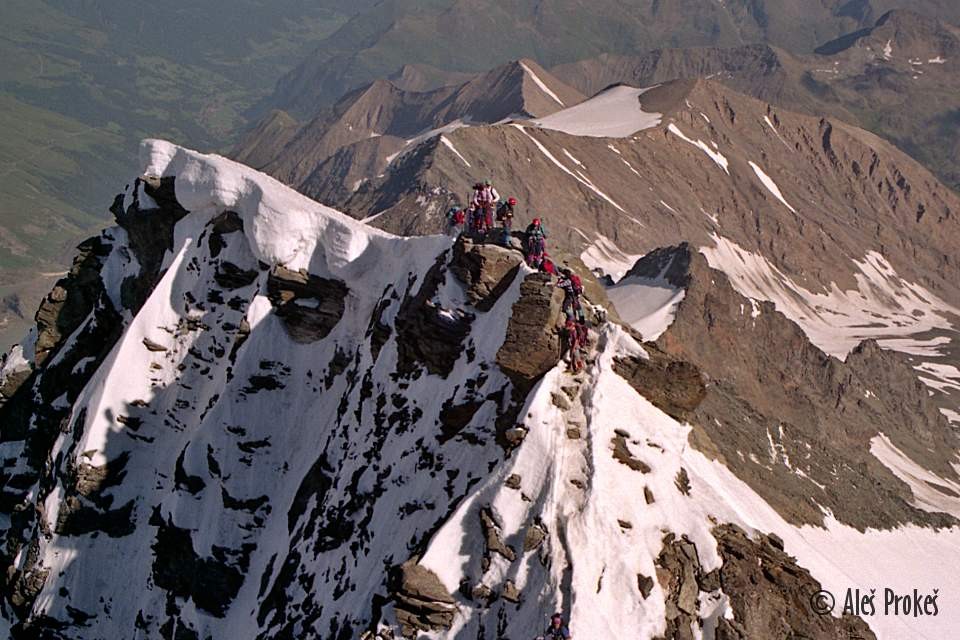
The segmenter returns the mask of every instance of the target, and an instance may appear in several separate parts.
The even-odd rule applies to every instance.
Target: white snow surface
[[[637,260],[641,258],[643,254],[628,254],[623,251],[610,239],[600,233],[596,241],[592,243],[581,253],[580,257],[584,264],[594,272],[610,276],[615,282],[621,279],[626,272],[633,267]]]
[[[494,423],[510,396],[509,383],[494,363],[522,281],[518,277],[490,310],[473,312],[466,349],[447,375],[396,376],[400,354],[395,330],[374,356],[368,328],[376,308],[381,322],[393,327],[403,299],[417,292],[451,238],[396,238],[307,199],[267,177],[222,158],[151,140],[143,146],[144,173],[176,177],[176,197],[191,213],[177,223],[162,279],[74,403],[71,429],[61,433],[51,457],[63,479],[69,464],[123,461],[123,482],[103,489],[115,508],[129,505],[135,527],[129,535],[41,535],[38,557],[51,574],[32,613],[69,621],[69,606],[88,613],[99,637],[126,638],[143,615],[145,637],[157,637],[170,600],[155,578],[152,546],[160,528],[177,527],[201,560],[219,557],[226,567],[244,566],[245,577],[221,615],[213,615],[191,598],[177,597],[178,623],[212,638],[323,637],[355,637],[369,623],[374,596],[386,593],[386,568],[422,552],[420,563],[433,570],[458,601],[453,630],[427,635],[437,639],[531,637],[554,609],[567,612],[574,637],[651,639],[664,632],[665,594],[657,582],[647,600],[640,595],[636,575],[654,576],[665,532],[686,535],[696,546],[705,572],[720,566],[712,530],[717,522],[734,522],[749,531],[776,532],[801,565],[837,594],[848,588],[941,589],[940,618],[869,618],[880,638],[950,638],[960,601],[960,575],[949,561],[960,553],[960,531],[911,528],[861,533],[827,518],[827,528],[791,526],[726,467],[688,446],[689,425],[678,423],[637,393],[612,367],[619,356],[647,357],[642,347],[615,324],[602,327],[596,360],[577,382],[558,366],[533,389],[519,415],[528,436],[507,456],[494,439]],[[326,337],[310,344],[293,343],[265,294],[267,274],[259,262],[344,280],[349,286],[343,317]],[[245,304],[190,304],[218,288],[214,275],[224,261],[260,273],[252,283],[227,292]],[[500,590],[509,579],[525,594],[518,606],[500,601],[488,609],[456,594],[464,578]],[[495,554],[488,568],[481,567],[484,544],[478,513],[485,507],[495,515],[503,540],[518,552],[515,562]],[[447,274],[430,300],[448,320],[468,306],[463,286]],[[443,441],[438,425],[441,408],[477,400],[480,408],[458,434]],[[206,240],[210,219],[229,209],[241,215],[244,231],[224,235],[220,256],[213,256]],[[627,431],[629,452],[651,466],[643,476],[611,457],[615,428]],[[723,593],[700,594],[700,608],[713,620],[730,615]],[[67,488],[58,484],[43,504],[47,522],[56,522]],[[538,550],[522,552],[525,531],[535,522],[542,523],[548,535]],[[578,386],[571,409],[562,411],[550,398],[572,384]],[[691,492],[683,495],[673,482],[681,467],[689,473]],[[183,486],[173,469],[203,481],[194,491]],[[566,424],[581,422],[583,439],[566,438]],[[136,430],[116,418],[137,414],[145,419]],[[280,388],[255,388],[253,380],[272,376]],[[511,473],[521,476],[520,491],[504,486]],[[145,336],[167,348],[164,353],[146,350]],[[642,499],[645,483],[657,498],[651,506]],[[251,332],[239,341],[235,328],[245,321]],[[392,605],[386,605],[382,626],[392,623]]]
[[[676,309],[685,296],[685,290],[672,284],[665,279],[664,275],[671,265],[667,264],[658,276],[652,278],[629,275],[619,281],[612,287],[607,288],[606,292],[621,319],[639,332],[645,341],[655,341],[672,323],[676,315]]]
[[[701,140],[699,138],[695,141],[684,134],[673,122],[668,125],[668,131],[690,144],[700,149],[715,163],[729,175],[728,161],[726,157],[717,150],[712,148]]]
[[[642,130],[654,127],[660,124],[662,115],[658,113],[647,113],[642,110],[640,96],[649,89],[642,89],[621,85],[610,88],[579,104],[530,122],[537,126],[578,136],[595,137],[626,138]]]
[[[749,160],[749,164],[766,189],[792,212],[797,213],[796,209],[788,203],[782,194],[778,186],[769,175],[762,170],[757,164]]]
[[[857,289],[842,290],[834,283],[827,292],[815,292],[804,288],[774,266],[763,256],[744,249],[728,238],[712,234],[714,245],[699,248],[711,266],[726,273],[737,291],[746,297],[774,302],[777,309],[800,326],[814,344],[827,353],[842,359],[862,340],[872,338],[887,348],[908,352],[916,348],[917,340],[911,336],[933,329],[953,329],[947,314],[960,315],[959,311],[920,285],[902,279],[883,256],[875,251],[868,252],[861,260],[853,260]]]

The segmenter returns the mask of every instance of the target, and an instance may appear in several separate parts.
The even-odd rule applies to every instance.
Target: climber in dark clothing
[[[528,266],[540,268],[539,267],[543,260],[546,247],[545,242],[547,235],[540,218],[534,218],[531,224],[526,228],[525,237],[526,259]]]
[[[502,231],[502,240],[503,244],[508,244],[512,228],[512,224],[514,216],[514,211],[518,201],[511,196],[508,200],[500,202],[497,208],[496,215],[497,222],[500,222]]]
[[[551,621],[546,631],[544,637],[545,640],[572,640],[572,636],[570,633],[568,628],[563,624],[562,614],[556,613],[551,617]]]
[[[565,267],[561,269],[561,275],[556,285],[564,291],[564,297],[562,309],[565,315],[569,318],[574,317],[578,311],[582,312],[581,308],[580,297],[583,293],[582,280],[568,268]]]

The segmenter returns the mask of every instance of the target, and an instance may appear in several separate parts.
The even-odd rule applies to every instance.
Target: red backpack
[[[581,279],[575,274],[571,274],[570,279],[574,292],[578,296],[583,295],[583,288]]]
[[[457,225],[464,225],[466,216],[464,209],[458,209],[454,215],[454,223]]]

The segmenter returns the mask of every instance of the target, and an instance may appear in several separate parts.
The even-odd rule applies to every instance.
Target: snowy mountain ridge
[[[916,562],[917,549],[932,558],[951,557],[960,545],[959,508],[936,488],[954,482],[912,461],[897,433],[869,445],[906,483],[891,490],[917,496],[920,507],[877,504],[900,524],[871,529],[843,523],[854,515],[819,507],[824,526],[799,525],[745,482],[733,460],[702,446],[701,403],[712,411],[717,380],[706,384],[698,368],[660,350],[672,340],[697,348],[684,334],[700,326],[701,287],[718,288],[724,275],[677,251],[647,257],[632,277],[656,276],[676,288],[686,259],[686,297],[665,299],[657,346],[614,323],[595,324],[595,350],[586,373],[572,376],[558,359],[559,292],[510,250],[437,236],[395,237],[312,201],[251,169],[158,140],[142,147],[143,180],[117,218],[41,309],[38,333],[20,351],[39,356],[8,361],[4,371],[4,504],[22,504],[0,518],[12,573],[5,590],[0,627],[19,637],[306,637],[341,638],[422,634],[439,638],[525,638],[534,635],[554,609],[566,612],[574,635],[750,638],[797,629],[823,638],[872,633],[861,619],[814,615],[806,605],[813,591],[861,586],[942,590],[941,609],[956,605],[957,582],[948,562]],[[884,617],[867,620],[877,637],[944,637],[950,617],[915,619]],[[769,441],[770,462],[799,478],[814,471],[795,451],[783,426]],[[768,304],[753,322],[792,325]],[[67,310],[81,292],[87,314],[68,323]],[[874,383],[876,394],[896,394],[896,387]],[[790,611],[782,620],[763,612]]]

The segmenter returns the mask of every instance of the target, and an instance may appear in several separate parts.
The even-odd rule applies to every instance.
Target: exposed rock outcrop
[[[514,305],[504,341],[497,354],[497,364],[519,388],[526,389],[553,367],[559,361],[561,354],[561,344],[559,332],[563,293],[553,285],[550,275],[535,272],[525,277],[520,289],[520,297]]]
[[[450,265],[450,271],[466,286],[468,296],[472,304],[483,310],[490,309],[511,284],[519,271],[523,255],[513,250],[490,244],[477,244],[461,234],[454,246],[453,255]]]
[[[681,421],[685,420],[702,402],[707,393],[704,378],[698,367],[689,362],[674,358],[649,344],[645,348],[648,358],[639,357],[617,358],[614,362],[614,370],[630,384],[634,389],[667,414]]]
[[[275,266],[271,271],[267,280],[267,294],[275,309],[276,314],[282,321],[289,335],[294,341],[302,343],[311,343],[326,337],[339,321],[343,314],[345,306],[345,299],[350,290],[342,281],[320,277],[301,271],[296,272],[281,266]]]
[[[396,569],[394,594],[396,616],[404,637],[415,637],[418,631],[437,631],[450,628],[456,611],[455,600],[447,591],[435,573],[413,560],[409,560]]]

